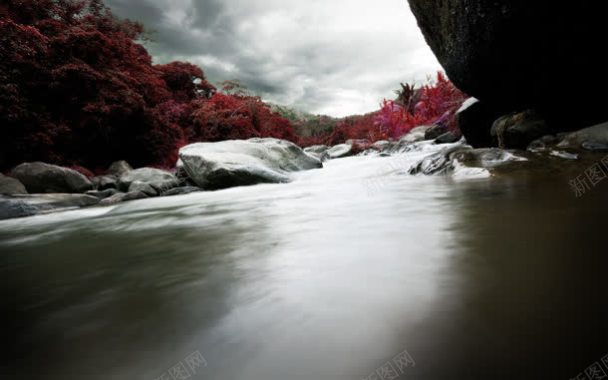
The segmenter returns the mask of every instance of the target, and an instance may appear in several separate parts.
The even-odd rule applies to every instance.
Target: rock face
[[[27,190],[21,182],[16,179],[9,177],[5,176],[0,173],[0,194],[8,195],[13,194],[27,194]]]
[[[93,189],[93,184],[87,177],[74,170],[54,165],[37,162],[33,163],[25,163],[20,165],[13,169],[11,175],[20,181],[26,188],[29,193],[82,193],[87,191]]]
[[[90,195],[80,194],[37,194],[33,195],[24,195],[5,197],[0,197],[0,220],[14,218],[23,217],[63,210],[83,207],[95,205],[99,202],[99,198]]]
[[[559,130],[576,129],[608,120],[608,58],[608,34],[605,27],[608,22],[608,2],[585,0],[573,3],[563,2],[544,2],[501,0],[496,1],[474,0],[409,0],[409,4],[428,43],[451,80],[462,90],[504,114],[528,108],[538,109]],[[588,80],[574,80],[568,84],[563,83],[569,79],[567,73],[579,73],[584,76],[589,76]],[[576,93],[568,97],[566,88],[572,89]]]
[[[300,148],[291,142],[270,138],[262,139],[238,140],[225,141],[214,143],[199,143],[186,146],[180,150],[179,155],[185,170],[193,181],[201,188],[212,190],[263,183],[278,183],[290,181],[287,173],[323,167],[320,160],[307,154]]]

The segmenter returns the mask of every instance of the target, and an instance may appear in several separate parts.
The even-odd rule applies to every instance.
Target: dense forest
[[[396,100],[385,100],[378,111],[365,115],[336,119],[324,116],[295,117],[284,109],[265,104],[261,98],[239,88],[237,82],[224,82],[215,86],[208,81],[202,68],[187,62],[155,63],[143,45],[147,35],[142,24],[117,18],[101,0],[9,0],[0,6],[0,170],[6,170],[23,161],[42,161],[98,171],[117,159],[125,159],[137,166],[174,167],[179,147],[195,141],[215,141],[256,137],[273,137],[292,141],[302,146],[317,144],[333,145],[351,139],[373,141],[398,138],[416,125],[436,123],[455,129],[453,114],[465,98],[440,72],[435,80],[418,88],[403,84]]]

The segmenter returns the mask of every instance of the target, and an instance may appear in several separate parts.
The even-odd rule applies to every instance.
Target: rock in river
[[[152,168],[141,168],[126,172],[119,177],[119,189],[123,191],[128,191],[133,182],[139,182],[140,184],[148,184],[159,193],[170,189],[179,186],[179,181],[177,177],[171,173],[160,169]]]
[[[34,195],[27,195],[5,196],[0,197],[0,219],[6,219],[22,217],[52,212],[95,205],[99,202],[98,198],[94,196],[82,194],[36,194]]]
[[[24,163],[13,169],[11,175],[20,181],[25,186],[29,193],[83,193],[89,190],[93,189],[93,184],[89,179],[80,173],[71,169],[39,162],[32,163]]]
[[[27,190],[21,182],[14,178],[8,177],[0,173],[0,194],[8,194],[6,195],[15,194],[27,194]]]
[[[271,138],[257,138],[248,140],[234,140],[211,143],[197,143],[182,148],[179,153],[184,168],[192,180],[201,188],[211,190],[265,183],[278,183],[290,181],[287,173],[323,167],[320,160],[307,154],[296,145],[288,141]]]

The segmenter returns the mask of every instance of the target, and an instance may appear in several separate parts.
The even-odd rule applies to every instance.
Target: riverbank
[[[101,176],[87,176],[73,169],[41,163],[24,163],[13,169],[9,176],[0,176],[0,219],[17,218],[84,207],[115,205],[122,202],[153,197],[173,196],[263,183],[285,183],[291,181],[292,173],[323,167],[322,162],[356,155],[398,156],[411,152],[419,152],[419,160],[398,168],[405,175],[448,175],[463,178],[486,178],[520,172],[529,175],[568,175],[574,192],[579,195],[608,176],[608,144],[607,125],[603,124],[569,134],[547,135],[530,143],[526,150],[509,150],[497,148],[473,149],[464,139],[444,133],[437,136],[436,127],[417,127],[397,141],[380,141],[373,144],[363,141],[352,141],[332,147],[318,146],[303,149],[290,142],[274,139],[257,139],[194,144],[180,149],[180,157],[174,169],[169,171],[155,168],[133,168],[125,161],[117,161]]]

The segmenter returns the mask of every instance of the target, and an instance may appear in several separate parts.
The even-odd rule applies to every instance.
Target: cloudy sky
[[[146,45],[158,64],[176,60],[186,60],[200,65],[213,83],[228,79],[237,79],[266,100],[279,104],[292,106],[309,112],[339,116],[369,112],[376,109],[383,98],[392,98],[401,81],[420,83],[440,68],[422,36],[405,0],[109,0],[105,0],[117,15],[142,22],[152,33],[153,42]]]

